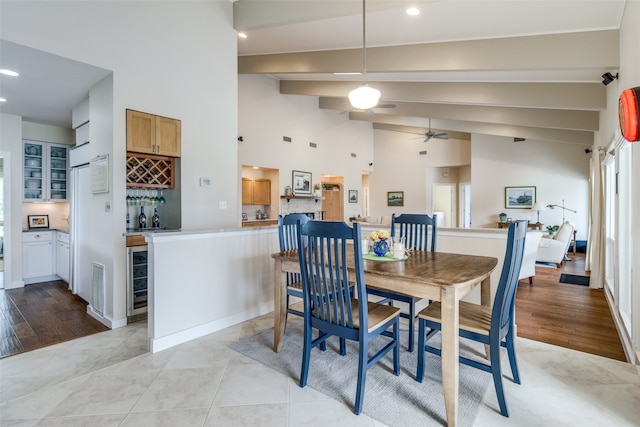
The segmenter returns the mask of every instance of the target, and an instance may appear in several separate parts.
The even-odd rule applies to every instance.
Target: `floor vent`
[[[105,290],[105,266],[99,263],[93,262],[92,275],[92,288],[91,305],[94,311],[101,316],[105,315],[104,314]]]

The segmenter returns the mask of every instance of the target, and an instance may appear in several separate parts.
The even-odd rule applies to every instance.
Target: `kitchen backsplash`
[[[68,221],[69,215],[69,203],[64,203],[22,203],[22,225],[23,229],[28,229],[28,215],[48,215],[49,219],[49,228],[57,228],[68,229],[69,225]]]

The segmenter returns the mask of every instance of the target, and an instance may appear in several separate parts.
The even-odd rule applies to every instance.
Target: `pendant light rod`
[[[362,27],[363,37],[363,46],[362,59],[363,63],[362,67],[363,79],[361,86],[349,92],[348,97],[353,107],[355,108],[367,110],[372,108],[377,105],[381,95],[380,91],[369,86],[366,81],[366,4],[366,0],[362,0],[362,6],[363,12],[362,17],[363,23]]]
[[[362,35],[363,41],[363,56],[362,54],[363,62],[362,68],[363,70],[363,82],[366,83],[366,0],[363,0],[363,5],[362,10],[363,8],[362,21],[363,19],[362,29],[363,37]]]

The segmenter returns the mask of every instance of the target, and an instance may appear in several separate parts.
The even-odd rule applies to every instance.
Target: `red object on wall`
[[[618,110],[620,127],[622,134],[626,140],[632,142],[640,140],[639,129],[640,115],[639,110],[640,90],[640,86],[638,87],[630,88],[623,91],[619,99]]]

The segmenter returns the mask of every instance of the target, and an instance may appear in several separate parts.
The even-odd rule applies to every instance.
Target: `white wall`
[[[640,1],[626,1],[625,8],[620,29],[620,62],[619,77],[606,87],[608,108],[600,114],[600,132],[596,133],[595,145],[602,147],[608,147],[614,135],[615,131],[619,129],[618,110],[618,100],[622,91],[628,88],[640,86],[640,49],[638,49],[638,40],[640,40]],[[625,349],[635,354],[635,363],[640,363],[640,268],[635,268],[630,273],[631,281],[631,305],[632,331],[623,333],[623,342]],[[637,184],[632,191],[631,210],[637,219],[640,211],[640,142],[635,142],[631,144],[632,155],[632,182]],[[629,266],[640,266],[640,221],[633,221],[631,225],[631,254],[624,254],[620,256],[631,256]],[[614,298],[611,302],[614,313],[614,320],[617,320],[621,330],[625,329],[618,312],[617,303]],[[614,253],[614,260],[619,258]],[[626,345],[630,342],[631,349]],[[614,72],[619,70],[610,70]]]
[[[344,209],[345,220],[362,212],[360,197],[358,204],[349,204],[347,198],[349,189],[357,189],[361,195],[362,171],[370,171],[369,163],[373,161],[373,148],[370,142],[374,137],[371,123],[349,121],[348,116],[337,111],[318,109],[318,97],[279,94],[279,81],[263,75],[240,75],[238,87],[239,115],[238,135],[243,137],[244,142],[237,142],[238,156],[242,165],[260,166],[279,170],[279,194],[272,194],[272,198],[284,195],[284,187],[291,184],[292,170],[311,172],[313,184],[321,182],[320,174],[344,176]],[[292,142],[283,142],[283,135],[292,138]],[[309,142],[317,143],[317,148],[310,148]],[[351,157],[351,153],[355,153],[357,157]]]
[[[403,133],[381,130],[374,130],[374,158],[373,172],[370,176],[371,199],[370,206],[370,215],[390,215],[394,213],[415,213],[424,212],[431,213],[432,202],[431,187],[434,168],[450,168],[471,164],[470,142],[456,139],[442,140],[434,140],[424,143],[422,138]],[[391,191],[404,191],[404,207],[387,207],[387,193]],[[420,155],[419,151],[427,151],[427,155]]]
[[[0,114],[0,150],[5,157],[4,170],[4,196],[5,200],[4,237],[5,270],[4,275],[4,288],[9,289],[23,286],[22,275],[22,224],[20,219],[22,215],[22,192],[13,189],[19,188],[22,181],[22,128],[21,117],[13,115]]]
[[[576,214],[565,210],[565,219],[575,224],[577,231],[577,238],[586,240],[588,231],[588,215],[589,199],[588,194],[589,156],[584,152],[585,146],[528,140],[524,142],[514,143],[512,138],[472,134],[472,227],[496,227],[499,213],[503,212],[514,219],[524,219],[536,222],[537,214],[529,210],[519,209],[505,209],[504,186],[535,186],[537,200],[546,204],[561,204],[565,199],[565,207],[576,210]],[[540,222],[546,225],[559,225],[562,221],[562,208],[540,212]]]
[[[113,71],[112,94],[107,96],[105,87],[98,87],[91,103],[91,133],[98,136],[97,150],[110,154],[110,193],[94,199],[96,218],[103,219],[104,231],[98,236],[96,257],[107,261],[107,282],[108,288],[107,315],[113,323],[122,322],[125,314],[125,254],[124,233],[126,212],[125,195],[125,179],[126,107],[182,120],[182,225],[184,229],[218,228],[238,225],[238,180],[228,178],[239,176],[236,145],[237,121],[237,37],[232,25],[232,3],[223,1],[155,2],[120,2],[2,1],[0,5],[0,38]],[[210,177],[213,185],[207,188],[199,187],[199,177]],[[15,148],[20,144],[18,135],[14,135],[10,145]],[[228,201],[228,209],[218,209],[221,200]],[[111,202],[111,212],[105,212],[105,201]],[[96,97],[107,103],[97,106],[94,102]],[[94,133],[95,122],[101,122],[98,133]],[[20,165],[17,153],[11,160]]]

